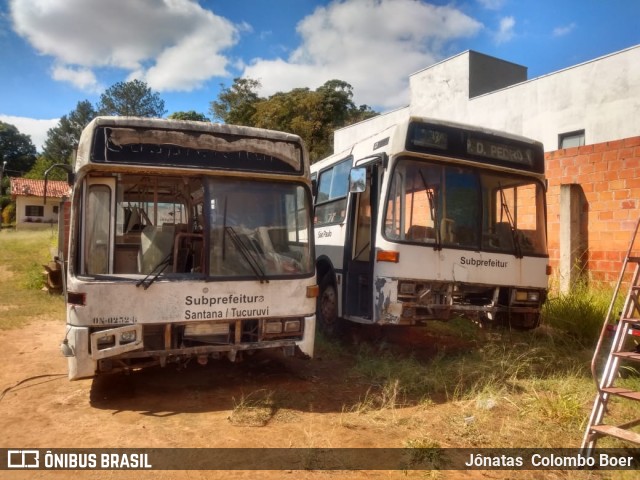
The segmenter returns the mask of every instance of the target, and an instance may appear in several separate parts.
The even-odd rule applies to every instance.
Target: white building
[[[11,178],[11,196],[16,205],[16,228],[21,229],[33,229],[46,227],[58,223],[58,214],[62,200],[69,195],[70,188],[67,182],[63,181],[48,181],[47,186],[47,198],[45,204],[44,197],[44,180],[29,179],[23,178]]]
[[[566,147],[599,143],[640,135],[640,45],[533,79],[527,80],[527,68],[473,51],[467,51],[410,75],[410,105],[335,132],[334,152],[344,150],[357,141],[411,115],[428,117],[487,127],[528,137],[544,142],[546,152]]]

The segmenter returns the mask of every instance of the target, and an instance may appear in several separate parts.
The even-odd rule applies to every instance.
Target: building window
[[[53,207],[53,214],[58,214],[59,210],[59,206],[55,205]]]
[[[558,144],[558,148],[562,149],[581,146],[585,145],[585,130],[581,130],[577,131],[569,132],[558,135],[559,140]]]
[[[44,215],[44,208],[43,206],[39,206],[27,205],[25,208],[25,216],[34,217],[43,217]]]

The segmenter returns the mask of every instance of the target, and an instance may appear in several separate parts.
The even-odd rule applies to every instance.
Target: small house
[[[63,199],[69,196],[70,188],[66,181],[47,181],[47,193],[46,204],[44,200],[44,180],[20,178],[10,178],[11,190],[11,196],[16,205],[16,229],[41,228],[58,223],[58,215]]]

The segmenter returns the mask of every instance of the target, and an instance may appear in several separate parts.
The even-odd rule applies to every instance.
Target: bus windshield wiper
[[[269,283],[269,282],[264,271],[252,252],[243,242],[239,236],[231,226],[225,226],[225,232],[228,233],[230,238],[247,263],[250,267],[257,279],[259,279],[261,283]]]
[[[504,191],[499,183],[498,185],[500,193],[501,203],[501,214],[503,211],[506,216],[511,232],[513,240],[514,248],[514,255],[518,258],[523,258],[521,245],[515,224],[515,222],[512,216],[508,205],[506,199]]]
[[[142,279],[136,283],[136,287],[143,285],[144,290],[148,289],[159,277],[164,271],[172,262],[172,253],[170,253],[159,263]],[[156,270],[159,270],[155,274]]]

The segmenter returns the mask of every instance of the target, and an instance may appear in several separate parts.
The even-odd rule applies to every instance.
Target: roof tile
[[[20,178],[10,178],[12,196],[44,196],[44,180]],[[57,181],[51,180],[47,182],[47,197],[61,198],[69,195],[70,187],[66,181]]]

